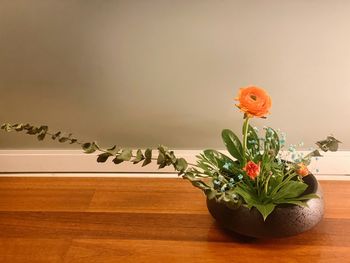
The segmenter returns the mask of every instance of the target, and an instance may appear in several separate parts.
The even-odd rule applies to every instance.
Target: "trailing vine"
[[[125,162],[130,162],[134,164],[143,163],[140,165],[145,166],[149,164],[153,161],[156,161],[159,169],[166,168],[164,167],[172,166],[179,176],[190,181],[192,185],[202,190],[207,194],[213,189],[205,182],[201,179],[211,176],[204,171],[200,171],[195,164],[188,163],[184,158],[180,157],[181,158],[176,157],[174,151],[169,150],[166,146],[160,145],[156,150],[148,148],[144,150],[140,149],[134,150],[127,148],[122,148],[115,145],[108,148],[103,148],[94,141],[92,142],[82,142],[73,136],[71,133],[67,134],[60,131],[56,132],[50,132],[48,126],[45,125],[37,126],[22,123],[16,124],[5,123],[1,125],[1,129],[7,132],[17,131],[18,132],[23,132],[29,135],[35,136],[39,141],[43,141],[44,139],[49,137],[53,140],[62,143],[76,144],[80,146],[85,154],[89,154],[99,152],[97,156],[97,162],[103,163],[110,159],[112,159],[113,164],[119,164]],[[156,157],[152,157],[155,151],[157,151]]]

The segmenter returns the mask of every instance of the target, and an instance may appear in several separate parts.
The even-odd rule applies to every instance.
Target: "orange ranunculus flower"
[[[266,91],[261,88],[254,86],[247,86],[249,87],[241,88],[239,91],[237,98],[234,99],[240,102],[236,106],[242,111],[250,117],[265,117],[266,114],[268,114],[272,104],[270,96],[268,95]]]
[[[304,163],[301,163],[297,164],[297,166],[296,173],[301,176],[304,177],[308,175],[309,175],[310,172],[309,171],[307,167]]]
[[[259,175],[260,171],[260,162],[257,164],[252,161],[249,161],[243,169],[252,180],[253,180]]]

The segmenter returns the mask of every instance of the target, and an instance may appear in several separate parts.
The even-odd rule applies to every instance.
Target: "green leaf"
[[[107,149],[106,151],[112,155],[115,156],[118,154],[121,149],[119,147],[118,149],[116,145],[115,145],[112,147]]]
[[[143,159],[144,161],[144,157],[141,150],[139,149],[138,148],[136,156],[134,160],[132,160],[133,164],[136,164],[142,161]]]
[[[51,136],[52,139],[54,140],[58,137],[60,136],[61,132],[60,131],[56,133]]]
[[[70,139],[70,144],[73,144],[77,142],[77,139]]]
[[[194,186],[201,189],[206,193],[207,191],[211,191],[213,189],[207,185],[207,184],[200,180],[192,180],[191,182],[193,186]]]
[[[183,158],[179,158],[179,160],[178,158],[175,164],[175,169],[179,172],[183,172],[188,166],[188,165],[187,161]]]
[[[170,151],[166,153],[166,159],[170,161],[170,163],[175,164],[176,164],[177,159],[174,153],[174,151]]]
[[[266,129],[265,139],[264,148],[264,154],[267,155],[272,159],[274,159],[277,155],[279,153],[280,147],[280,142],[279,137],[276,131],[270,127]]]
[[[333,152],[337,151],[338,149],[339,143],[341,143],[341,142],[332,136],[326,136],[328,137],[324,140],[323,140],[316,142],[316,144],[322,151],[327,152],[329,150]]]
[[[283,199],[294,198],[300,196],[306,190],[307,186],[308,185],[304,183],[299,181],[295,181],[291,180],[284,184],[284,185],[275,195],[271,196],[272,199],[277,202],[279,200]]]
[[[215,171],[216,170],[219,169],[221,174],[224,174],[232,178],[235,178],[236,181],[239,181],[238,176],[243,173],[242,169],[240,167],[239,163],[234,161],[229,157],[215,150],[209,149],[203,151],[204,156],[211,165]],[[198,159],[201,160],[199,165],[205,170],[208,170],[208,168],[203,161],[203,156],[199,156]]]
[[[274,203],[279,204],[292,204],[297,205],[303,207],[308,207],[308,204],[307,206],[306,202],[301,201],[297,200],[281,200],[277,202]]]
[[[235,190],[236,194],[240,195],[244,200],[247,204],[251,206],[256,204],[259,203],[259,200],[257,195],[253,186],[248,185],[241,183],[235,188]]]
[[[222,138],[225,145],[230,154],[235,158],[242,164],[243,158],[242,152],[243,153],[242,145],[239,139],[232,131],[228,129],[224,129],[222,132]]]
[[[106,153],[99,154],[97,160],[97,162],[102,163],[106,162],[109,157],[112,156],[110,153],[106,152]]]
[[[61,143],[63,143],[69,140],[69,138],[67,137],[61,137],[58,141]]]
[[[262,214],[264,221],[265,221],[268,216],[272,213],[275,208],[276,205],[272,203],[268,203],[266,204],[255,204],[254,207],[256,207],[258,211]]]
[[[302,161],[306,166],[310,165],[311,161],[311,158],[314,157],[322,157],[322,156],[319,151],[320,150],[315,150],[311,152],[304,157]]]
[[[145,158],[147,159],[151,159],[152,157],[152,149],[146,149],[145,152]]]
[[[99,149],[98,145],[95,142],[89,143],[90,142],[82,144],[82,148],[85,153],[89,154],[94,152],[98,149]]]
[[[16,124],[12,126],[14,127],[13,128],[17,131],[22,131],[24,129],[24,125],[22,124]]]
[[[35,127],[32,126],[28,128],[27,133],[27,134],[32,135],[34,135],[38,133],[39,129]]]
[[[215,165],[220,169],[224,168],[226,166],[227,168],[225,169],[230,169],[235,166],[235,162],[232,159],[225,155],[215,150],[209,149],[207,149],[203,151],[204,156],[214,165]]]
[[[2,124],[1,129],[6,130],[4,131],[9,132],[13,129],[12,128],[11,124],[7,123],[3,123],[5,124]]]
[[[118,164],[122,163],[123,162],[125,161],[117,158],[119,157],[115,157],[113,160],[113,163]]]
[[[316,194],[314,193],[310,193],[312,194],[303,195],[294,199],[298,200],[308,200],[314,198],[321,198]]]
[[[165,155],[161,152],[160,151],[157,159],[157,164],[159,165],[163,165],[164,164],[166,160]]]
[[[38,135],[37,138],[39,141],[45,140],[44,139],[46,135],[46,133],[42,133]]]
[[[145,159],[143,163],[142,162],[142,167],[147,165],[151,163],[151,159]]]
[[[164,161],[161,165],[160,163],[158,169],[161,169],[169,165],[170,164],[168,164],[165,162]]]
[[[206,191],[205,192],[205,193],[208,199],[210,200],[216,197],[217,193],[217,191],[213,189],[211,189]]]
[[[39,132],[43,133],[47,133],[48,129],[48,126],[44,125],[40,126],[38,130],[39,130]]]
[[[249,151],[250,155],[249,154],[249,159],[255,161],[253,162],[257,162],[260,154],[260,145],[259,138],[253,127],[250,124],[248,127],[247,143],[247,147]]]
[[[132,155],[132,150],[130,149],[123,149],[120,155],[117,156],[118,159],[125,161],[129,161],[131,159]]]
[[[145,159],[142,165],[142,167],[148,165],[150,162],[151,164],[152,154],[152,149],[146,149],[145,152]]]

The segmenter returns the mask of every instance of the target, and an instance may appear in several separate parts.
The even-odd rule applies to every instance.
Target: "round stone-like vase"
[[[236,209],[230,209],[224,204],[218,202],[214,199],[211,200],[207,199],[207,206],[210,213],[222,227],[242,235],[258,238],[266,238],[285,237],[295,235],[301,233],[310,229],[317,225],[321,220],[323,216],[324,210],[323,196],[321,188],[316,178],[311,174],[303,178],[308,187],[304,193],[304,194],[315,193],[321,198],[314,198],[307,201],[308,207],[303,207],[296,205],[292,205],[288,204],[284,205],[278,205],[271,214],[267,218],[265,222],[262,216],[256,208],[249,209],[246,207],[242,206]]]

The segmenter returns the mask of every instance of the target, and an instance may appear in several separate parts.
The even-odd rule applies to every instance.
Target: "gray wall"
[[[307,146],[331,133],[343,141],[342,150],[350,150],[350,109],[350,1],[318,0],[301,1],[261,0],[252,1],[160,0],[91,1],[15,0],[0,0],[0,122],[30,122],[36,124],[45,123],[54,129],[60,129],[75,133],[85,140],[96,140],[106,147],[115,143],[124,146],[155,146],[161,143],[176,149],[199,149],[209,147],[222,148],[220,134],[221,128],[231,128],[237,132],[241,130],[242,116],[233,106],[233,100],[239,87],[251,84],[259,85],[268,90],[273,100],[272,113],[267,120],[253,120],[257,126],[268,125],[286,131],[289,144],[304,141]],[[55,143],[45,142],[38,143],[33,137],[0,132],[0,149],[43,148],[59,148],[64,146]]]

